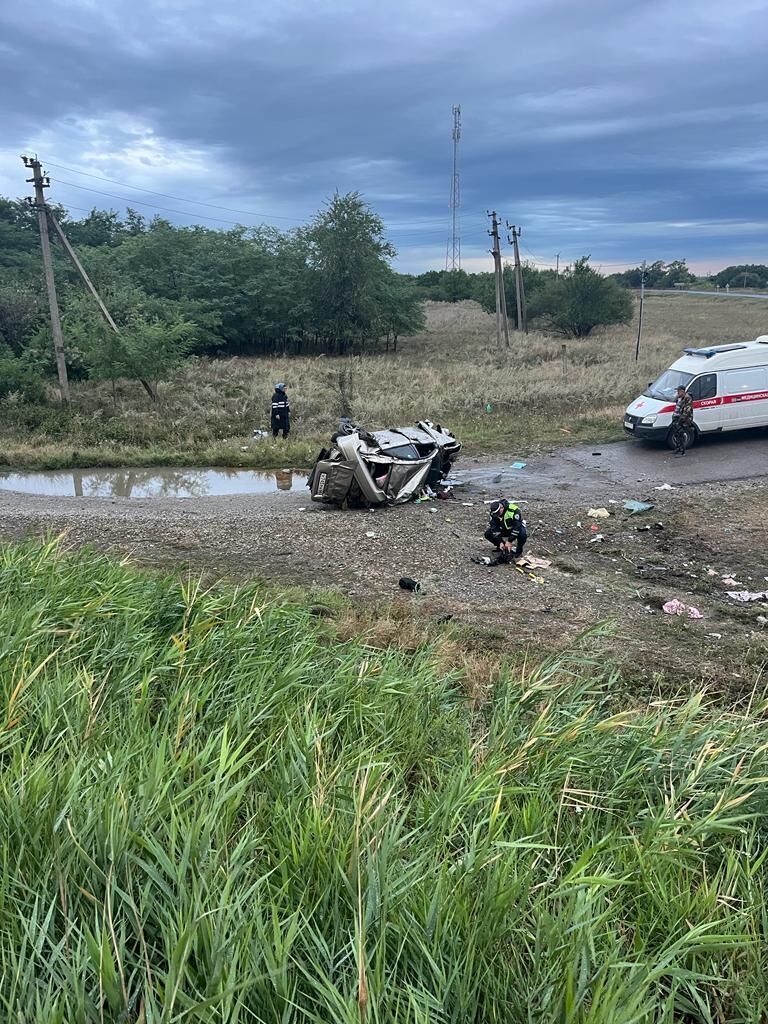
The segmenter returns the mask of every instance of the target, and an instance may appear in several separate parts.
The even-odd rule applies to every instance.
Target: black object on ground
[[[407,577],[401,577],[399,580],[399,587],[402,589],[414,592],[418,592],[420,589],[420,584],[414,579]]]

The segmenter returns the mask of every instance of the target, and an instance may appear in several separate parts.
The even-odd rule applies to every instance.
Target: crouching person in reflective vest
[[[513,502],[504,499],[500,499],[491,506],[490,515],[490,524],[484,535],[486,539],[500,551],[500,561],[510,561],[521,557],[527,538],[527,531],[519,506]]]

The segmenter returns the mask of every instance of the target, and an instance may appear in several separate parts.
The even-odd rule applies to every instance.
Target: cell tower
[[[459,144],[461,134],[461,109],[459,105],[452,106],[453,122],[452,134],[453,142],[453,166],[450,201],[449,206],[451,213],[451,236],[447,244],[446,257],[446,271],[453,271],[461,269],[461,248],[459,215],[460,199]]]

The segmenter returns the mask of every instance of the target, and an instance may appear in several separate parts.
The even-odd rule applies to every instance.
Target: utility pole
[[[559,267],[560,255],[559,251],[556,255],[556,276],[559,277]]]
[[[507,227],[512,233],[507,237],[513,246],[516,289],[517,324],[518,329],[528,333],[527,320],[527,314],[522,271],[520,260],[518,240],[521,234],[521,228],[507,223]]]
[[[640,348],[641,337],[643,322],[644,300],[646,261],[643,259],[641,266],[641,285],[639,311],[638,328],[636,344],[635,361],[638,361]]]
[[[495,210],[487,214],[491,218],[492,228],[488,233],[492,239],[493,247],[490,251],[494,259],[494,266],[496,301],[497,346],[501,346],[502,325],[505,339],[505,346],[509,348],[509,336],[503,275],[497,214]]]
[[[49,303],[50,317],[58,377],[63,404],[69,407],[70,395],[63,337],[52,262],[47,217],[48,211],[43,189],[49,187],[50,181],[43,173],[39,160],[23,156],[24,166],[32,171],[32,178],[26,180],[35,187],[35,200],[28,199],[29,204],[36,208],[45,280]]]

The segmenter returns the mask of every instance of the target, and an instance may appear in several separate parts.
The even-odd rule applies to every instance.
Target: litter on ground
[[[550,567],[552,563],[550,559],[542,558],[530,555],[523,555],[517,563],[518,566],[520,566],[532,569],[546,569]]]
[[[654,488],[654,489],[658,491],[670,491],[674,489],[671,484],[665,483]]]
[[[591,518],[607,518],[610,516],[610,512],[604,507],[597,508],[590,508],[586,514]]]
[[[721,581],[724,585],[731,587],[739,587],[744,585],[739,581],[730,576],[724,576]]]
[[[634,500],[625,500],[623,503],[623,508],[633,514],[638,514],[649,510],[654,507],[652,503],[643,502]]]
[[[418,592],[420,589],[420,584],[414,579],[406,577],[401,577],[399,580],[399,587],[402,589],[414,592]]]
[[[525,468],[527,464],[526,462],[516,462],[511,465],[510,469],[511,468],[516,470],[520,470]]]
[[[672,615],[687,615],[688,618],[695,619],[703,619],[702,613],[695,607],[686,605],[678,599],[671,599],[662,606],[662,610],[667,614]]]
[[[739,602],[746,603],[757,601],[768,600],[768,591],[757,592],[741,591],[728,591],[727,596]]]
[[[604,541],[604,535],[601,533],[596,533],[589,541],[590,545],[591,544]]]

